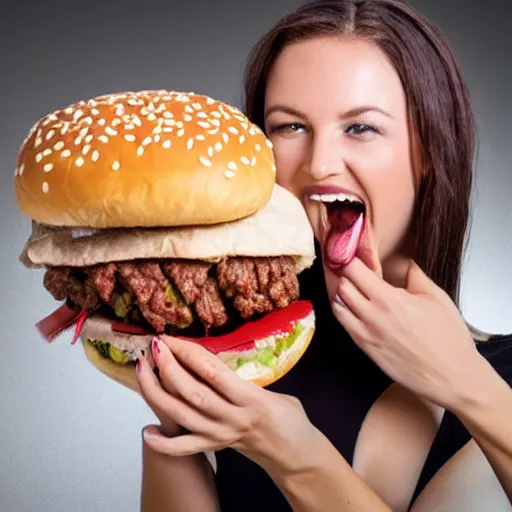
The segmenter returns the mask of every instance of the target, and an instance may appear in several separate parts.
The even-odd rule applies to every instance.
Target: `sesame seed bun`
[[[269,201],[275,181],[275,167],[271,144],[259,128],[251,123],[238,109],[203,95],[164,91],[141,91],[102,96],[75,104],[46,116],[34,125],[20,149],[15,176],[16,197],[21,210],[37,222],[53,226],[104,228],[131,227],[165,227],[215,224],[233,221],[253,215]]]

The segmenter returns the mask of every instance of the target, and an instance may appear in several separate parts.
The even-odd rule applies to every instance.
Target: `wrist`
[[[465,372],[466,378],[460,380],[454,388],[453,396],[450,403],[446,408],[456,415],[464,422],[469,422],[487,412],[500,407],[504,399],[508,399],[510,395],[510,389],[507,383],[498,375],[490,364],[484,357],[477,353],[477,357],[474,359],[472,364],[467,366]]]
[[[309,479],[311,475],[317,475],[319,471],[326,469],[326,462],[329,458],[329,448],[334,449],[326,437],[315,427],[311,424],[311,430],[307,439],[300,443],[293,452],[284,457],[268,471],[269,474],[277,485],[282,489],[290,489],[297,485],[305,482]]]

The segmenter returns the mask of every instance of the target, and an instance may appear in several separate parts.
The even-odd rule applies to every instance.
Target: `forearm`
[[[465,386],[452,410],[464,424],[473,438],[480,447],[488,460],[508,497],[512,502],[512,391],[508,384],[497,374],[487,361],[482,358],[479,369],[475,373],[471,383]]]
[[[143,464],[141,498],[141,512],[189,512],[193,510],[204,512],[220,512],[211,467],[206,457],[202,454],[184,457],[173,457],[156,453],[143,442]]]
[[[278,486],[295,512],[349,512],[367,510],[374,512],[390,512],[391,510],[364,482],[353,470],[350,466],[323,434],[319,432],[307,463],[290,471],[273,474],[269,472],[274,481]]]

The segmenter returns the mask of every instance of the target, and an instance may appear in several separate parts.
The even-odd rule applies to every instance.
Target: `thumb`
[[[435,296],[439,296],[440,289],[423,271],[417,263],[410,259],[406,282],[406,290],[412,294],[426,294]]]

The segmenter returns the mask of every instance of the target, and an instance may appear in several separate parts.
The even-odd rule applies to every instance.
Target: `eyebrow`
[[[388,112],[378,107],[374,106],[366,105],[368,106],[362,106],[356,107],[345,112],[341,116],[342,119],[353,118],[368,112],[377,112],[382,114],[391,119],[394,119],[392,115]],[[278,104],[270,107],[266,110],[264,115],[265,119],[275,112],[280,112],[288,114],[305,119],[308,117],[305,114],[293,108],[283,105]]]

